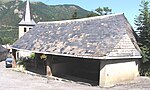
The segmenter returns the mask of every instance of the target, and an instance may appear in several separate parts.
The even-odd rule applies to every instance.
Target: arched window
[[[24,32],[28,32],[27,31],[26,29],[28,28],[24,28]]]

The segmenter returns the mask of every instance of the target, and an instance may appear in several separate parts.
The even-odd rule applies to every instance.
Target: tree
[[[72,15],[71,19],[78,19],[77,11],[76,9]]]
[[[113,10],[108,7],[104,7],[102,8],[100,7],[94,10],[100,15],[106,15],[111,14],[112,11]]]
[[[142,51],[142,55],[143,57],[142,62],[143,60],[142,65],[143,67],[144,65],[144,69],[142,66],[142,70],[145,70],[141,72],[145,75],[145,73],[149,73],[150,76],[150,68],[148,65],[145,69],[145,65],[147,65],[147,63],[150,63],[150,15],[149,2],[144,0],[141,2],[140,8],[141,6],[141,9],[139,9],[140,13],[139,16],[137,16],[135,20],[135,24],[137,27],[137,31],[139,31],[139,35],[138,42],[140,47]]]
[[[111,9],[108,7],[102,7],[104,8],[98,7],[98,8],[94,10],[96,11],[92,11],[86,16],[89,17],[98,16],[105,15],[112,14],[112,9]]]

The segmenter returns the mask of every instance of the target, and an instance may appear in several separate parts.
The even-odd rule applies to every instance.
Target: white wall
[[[19,26],[19,38],[23,36],[24,34],[30,30],[30,28],[33,28],[33,26]],[[24,32],[24,28],[26,28],[26,32]]]
[[[16,59],[18,59],[22,57],[27,57],[31,55],[33,53],[29,51],[17,51],[16,54]]]
[[[118,83],[125,81],[132,80],[138,76],[139,76],[138,67],[138,60],[108,60],[104,61],[105,60],[101,61],[100,72],[100,76],[99,85],[103,87],[107,87],[112,86]]]

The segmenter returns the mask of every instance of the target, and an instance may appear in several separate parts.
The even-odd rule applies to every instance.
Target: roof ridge
[[[113,16],[122,15],[124,15],[124,13],[115,13],[117,14],[112,14],[100,16],[89,17],[85,18],[78,19],[68,20],[54,21],[50,21],[42,22],[38,22],[38,24],[47,23],[47,24],[50,23],[62,23],[76,21],[84,21],[94,19],[99,19],[97,18],[101,19]]]

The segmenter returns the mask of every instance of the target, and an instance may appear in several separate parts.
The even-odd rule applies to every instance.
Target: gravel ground
[[[94,86],[82,85],[75,82],[67,82],[56,80],[51,79],[49,80],[46,78],[35,76],[19,72],[14,71],[11,69],[6,69],[5,66],[5,62],[0,62],[0,90],[101,90],[99,89],[104,90],[150,90],[150,78],[146,77],[139,77],[132,81],[128,82],[121,83],[115,86],[107,88],[102,88],[98,86]]]
[[[112,90],[118,89],[119,90],[150,90],[150,78],[149,77],[145,77],[139,76],[141,77],[137,77],[135,80],[128,82],[127,82],[117,85],[112,88]]]

